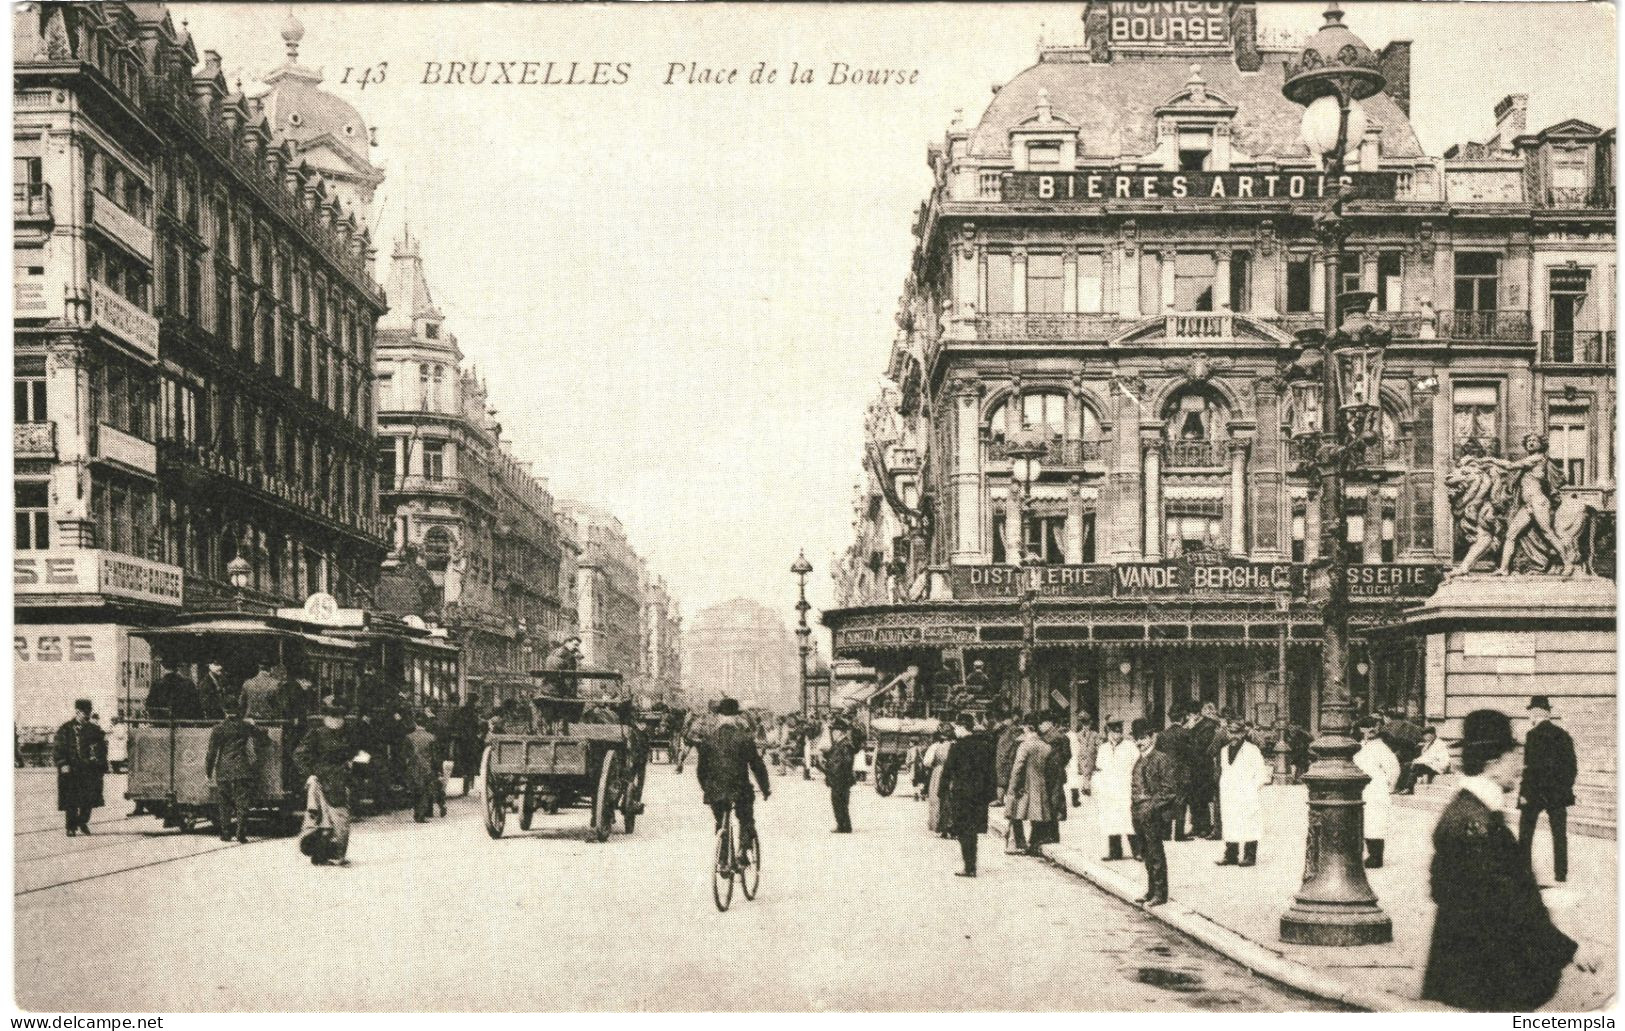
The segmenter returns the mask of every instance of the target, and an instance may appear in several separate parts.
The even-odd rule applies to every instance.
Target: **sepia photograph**
[[[199,2],[12,2],[13,294],[12,1027],[163,1029],[163,1015],[660,1014],[1315,1014],[1614,1014],[1618,1008],[1616,7],[1588,0],[1407,2]]]

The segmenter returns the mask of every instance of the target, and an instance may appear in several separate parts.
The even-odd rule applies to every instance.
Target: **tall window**
[[[1199,550],[1223,550],[1222,518],[1217,510],[1217,502],[1210,504],[1183,500],[1178,502],[1170,501],[1165,523],[1165,554],[1171,558]]]
[[[989,253],[986,260],[987,274],[986,294],[987,300],[986,312],[991,313],[1009,313],[1013,307],[1013,263],[1011,255],[1007,253]]]
[[[1286,268],[1286,311],[1290,313],[1302,313],[1311,311],[1313,306],[1312,295],[1312,258],[1305,256],[1288,257]]]
[[[1578,485],[1588,484],[1588,469],[1589,439],[1587,411],[1582,407],[1552,407],[1548,416],[1548,455],[1562,470],[1568,483]]]
[[[1590,340],[1582,340],[1576,348],[1576,332],[1591,328],[1592,314],[1588,305],[1590,278],[1590,269],[1554,269],[1550,271],[1548,301],[1551,342],[1550,360],[1562,363],[1574,362],[1578,353],[1581,361],[1596,362],[1601,361],[1601,348],[1590,348]]]
[[[1175,255],[1174,271],[1175,285],[1174,307],[1179,311],[1210,311],[1214,309],[1213,296],[1216,268],[1214,256],[1208,253],[1182,253]]]
[[[48,421],[46,397],[46,382],[43,372],[36,374],[24,374],[20,370],[14,382],[14,421],[19,423],[43,422]]]
[[[423,475],[428,479],[436,480],[444,478],[445,472],[445,444],[441,441],[424,441],[423,446]]]
[[[1378,255],[1377,298],[1378,310],[1389,312],[1402,310],[1403,256],[1400,251],[1383,251]]]
[[[1500,265],[1499,254],[1483,252],[1458,252],[1455,256],[1455,309],[1461,311],[1495,311],[1498,306],[1498,288]]]
[[[1244,251],[1232,252],[1230,264],[1230,305],[1232,310],[1240,312],[1250,311],[1253,307],[1251,295],[1251,253]]]
[[[16,546],[17,550],[44,550],[50,547],[49,516],[49,488],[46,480],[17,480],[14,484]]]
[[[1025,543],[1027,555],[1031,558],[1047,564],[1060,564],[1065,562],[1065,549],[1066,517],[1062,515],[1033,515],[1028,518],[1025,528]]]
[[[1163,309],[1163,299],[1161,295],[1161,262],[1158,254],[1142,249],[1140,264],[1140,308],[1142,315],[1159,315]]]
[[[1027,261],[1027,311],[1042,313],[1060,312],[1062,308],[1062,260],[1059,254],[1034,253],[1029,255]]]
[[[1453,435],[1458,452],[1469,440],[1473,440],[1489,454],[1500,454],[1499,415],[1499,391],[1497,386],[1489,384],[1481,385],[1460,384],[1453,388]]]
[[[1347,499],[1345,503],[1347,515],[1343,521],[1348,530],[1348,542],[1346,546],[1349,562],[1359,565],[1365,561],[1365,498],[1362,494]]]
[[[1342,257],[1339,267],[1340,271],[1338,287],[1339,296],[1345,293],[1362,290],[1362,280],[1363,256],[1358,253],[1345,253]]]
[[[1077,310],[1081,312],[1099,312],[1103,310],[1103,262],[1102,255],[1098,253],[1079,253],[1077,263],[1078,287]]]
[[[1304,498],[1292,499],[1290,532],[1291,536],[1291,562],[1298,563],[1306,562],[1307,514],[1307,502]]]
[[[1570,150],[1554,150],[1551,155],[1551,196],[1548,202],[1560,206],[1579,206],[1585,203],[1588,180],[1588,161],[1586,152],[1580,149]]]

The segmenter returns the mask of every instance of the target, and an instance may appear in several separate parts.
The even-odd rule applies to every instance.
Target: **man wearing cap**
[[[1527,710],[1531,726],[1524,741],[1524,762],[1519,793],[1519,839],[1526,859],[1532,862],[1533,837],[1541,812],[1548,814],[1551,833],[1555,881],[1566,882],[1568,853],[1567,849],[1566,810],[1574,801],[1573,787],[1577,776],[1577,758],[1571,735],[1552,722],[1550,700],[1545,696],[1533,696]]]
[[[1147,873],[1147,890],[1137,901],[1149,907],[1166,903],[1169,897],[1168,868],[1163,844],[1165,829],[1170,819],[1177,818],[1182,805],[1181,778],[1177,762],[1170,751],[1170,744],[1156,733],[1152,721],[1142,718],[1133,721],[1133,734],[1141,755],[1131,774],[1131,801],[1133,825],[1141,843],[1141,854]]]
[[[350,829],[351,762],[357,759],[359,751],[346,727],[344,711],[330,702],[322,707],[321,723],[307,734],[294,754],[295,762],[302,775],[316,779],[326,800],[333,834],[331,855],[312,855],[312,864],[319,865],[325,862],[348,865],[346,856]]]
[[[1369,778],[1362,791],[1364,807],[1364,834],[1367,857],[1364,864],[1368,868],[1383,868],[1386,832],[1392,805],[1391,797],[1401,774],[1399,761],[1380,735],[1382,724],[1379,718],[1369,715],[1360,720],[1358,725],[1363,741],[1352,762]]]
[[[733,809],[740,826],[742,843],[747,844],[754,839],[754,793],[751,781],[753,775],[765,801],[771,794],[768,772],[757,748],[752,733],[741,724],[739,702],[731,698],[723,698],[718,704],[713,729],[699,742],[696,769],[704,800],[713,812],[716,827],[720,828],[728,811]]]
[[[89,822],[93,809],[104,805],[102,778],[107,768],[107,749],[104,731],[90,719],[94,707],[88,699],[77,699],[73,717],[58,728],[53,743],[53,762],[58,771],[57,790],[58,809],[64,813],[66,835],[71,837],[80,832],[90,834]]]
[[[232,840],[234,827],[237,843],[247,843],[248,812],[257,793],[258,769],[257,729],[241,718],[240,699],[228,698],[224,701],[225,717],[211,730],[205,758],[205,775],[215,781],[219,801],[216,822],[220,840]]]
[[[555,674],[576,672],[579,668],[581,637],[576,634],[571,634],[547,655],[544,665],[545,671]],[[559,697],[576,697],[577,685],[575,677],[554,675],[546,678],[551,693]]]
[[[1272,773],[1257,746],[1247,738],[1247,727],[1242,719],[1231,717],[1226,724],[1227,739],[1219,751],[1219,806],[1223,814],[1222,825],[1224,852],[1217,865],[1250,867],[1256,865],[1258,844],[1262,831],[1261,789],[1272,781]]]
[[[843,719],[837,718],[830,725],[832,744],[824,760],[824,770],[836,824],[833,833],[852,833],[849,809],[850,791],[855,778],[853,770],[855,755],[849,724]]]
[[[1460,791],[1443,812],[1433,833],[1434,853],[1430,874],[1436,912],[1421,997],[1476,1012],[1529,1012],[1551,1000],[1578,946],[1552,923],[1525,854],[1504,823],[1504,794],[1518,783],[1520,759],[1508,716],[1488,709],[1470,712],[1463,721]]]

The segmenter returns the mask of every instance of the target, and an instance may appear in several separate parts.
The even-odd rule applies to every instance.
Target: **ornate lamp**
[[[802,550],[789,570],[798,577],[799,600],[796,606],[798,613],[798,625],[795,632],[798,638],[798,649],[800,660],[802,710],[804,714],[810,712],[808,692],[809,680],[808,659],[811,647],[810,640],[811,630],[807,623],[807,613],[811,607],[806,598],[806,577],[814,570]]]

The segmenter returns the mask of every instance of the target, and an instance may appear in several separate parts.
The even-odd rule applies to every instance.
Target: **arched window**
[[[1173,394],[1165,405],[1162,414],[1165,437],[1171,441],[1211,442],[1223,439],[1228,409],[1222,397],[1210,387],[1194,384],[1182,388]]]
[[[992,440],[1006,440],[1012,434],[1021,430],[1038,431],[1047,439],[1067,438],[1071,436],[1067,429],[1066,410],[1066,394],[1051,391],[1022,394],[1019,410],[1021,414],[1019,424],[1009,402],[1001,402],[991,410],[989,418],[989,435]],[[1087,405],[1079,404],[1081,439],[1088,440],[1098,439],[1100,435],[1099,421]]]
[[[452,545],[452,539],[449,531],[443,527],[435,526],[426,531],[422,546],[428,568],[432,571],[443,571],[447,568]]]

